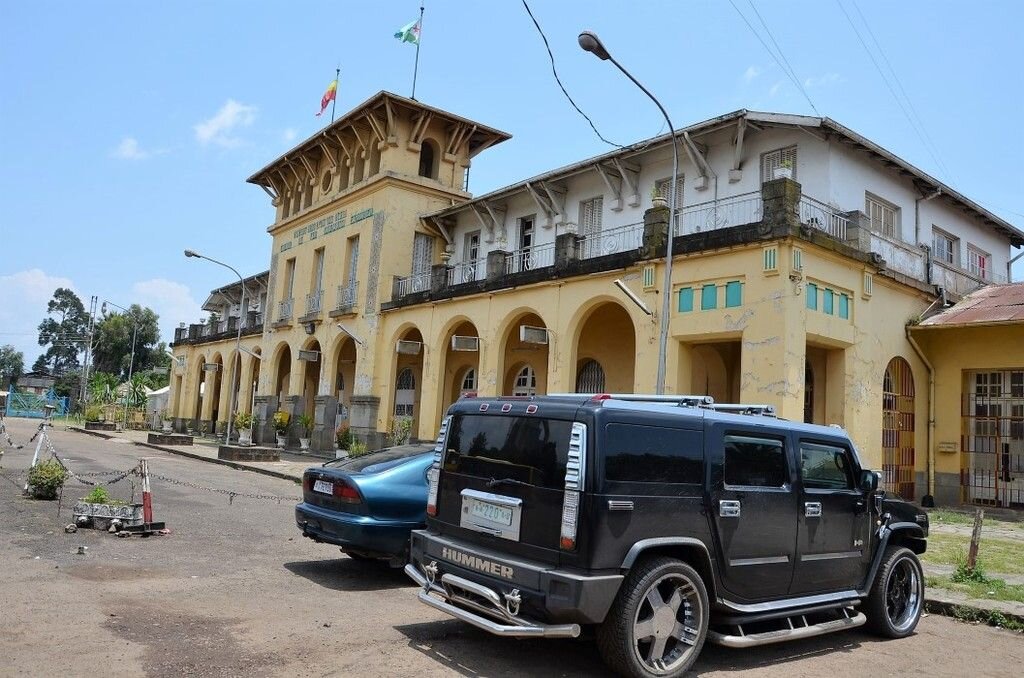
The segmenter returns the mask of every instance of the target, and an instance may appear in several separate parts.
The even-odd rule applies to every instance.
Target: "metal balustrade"
[[[683,207],[681,215],[677,215],[676,235],[698,233],[751,223],[761,222],[762,218],[762,200],[760,190],[734,196]]]
[[[506,255],[505,264],[505,273],[509,274],[538,269],[554,265],[554,259],[555,247],[554,243],[548,243],[515,250]]]
[[[1007,281],[1006,276],[988,272],[984,278],[965,270],[935,259],[932,263],[932,283],[948,292],[958,295],[965,295],[985,285],[1003,283]]]
[[[483,260],[479,259],[475,259],[457,263],[450,268],[447,273],[447,282],[448,286],[454,286],[475,281],[483,278],[479,270],[480,265]]]
[[[430,272],[415,274],[407,277],[398,279],[395,285],[395,295],[399,298],[415,293],[430,290]]]
[[[822,231],[837,239],[845,241],[847,236],[848,219],[831,206],[805,195],[799,201],[799,216],[801,224],[805,224]]]
[[[293,299],[289,298],[279,302],[278,311],[278,321],[284,321],[292,318],[293,308]]]
[[[307,315],[320,313],[322,304],[323,290],[317,290],[306,295],[306,309],[305,314]]]
[[[357,298],[358,286],[358,281],[353,280],[346,284],[337,286],[337,293],[336,310],[347,310],[355,307]]]
[[[640,222],[597,232],[586,235],[581,243],[581,257],[585,259],[637,249],[642,246],[644,224]]]

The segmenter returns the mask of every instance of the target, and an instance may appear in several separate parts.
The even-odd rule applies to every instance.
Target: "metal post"
[[[416,100],[415,94],[418,71],[418,62],[421,40],[422,42],[422,25],[424,8],[421,4],[420,9],[420,16],[417,25],[419,32],[416,43],[416,51],[414,67],[414,75],[412,89],[411,99]]]
[[[125,400],[124,430],[127,430],[128,426],[128,414],[132,383],[131,382],[133,371],[135,350],[135,346],[137,337],[138,324],[136,322],[134,325],[131,356],[128,377]]]
[[[38,459],[39,453],[44,441],[47,437],[46,428],[50,423],[50,416],[51,410],[45,407],[44,408],[44,418],[39,427],[38,434],[38,440],[29,469],[30,471],[36,464]],[[27,494],[30,486],[27,480],[23,490]]]
[[[143,521],[147,527],[153,522],[153,514],[151,492],[151,487],[147,460],[144,458],[140,460],[140,472],[142,476]]]

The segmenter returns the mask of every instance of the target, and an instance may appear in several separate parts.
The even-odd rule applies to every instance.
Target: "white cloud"
[[[192,295],[189,287],[181,283],[161,278],[155,278],[134,283],[128,296],[135,303],[149,307],[159,315],[159,320],[161,340],[170,343],[174,340],[174,328],[181,322],[190,323],[198,322],[203,314],[200,305]]]
[[[293,128],[286,128],[282,134],[282,139],[287,143],[291,143],[296,139],[297,135],[297,131]]]
[[[762,72],[757,66],[752,65],[747,68],[742,77],[744,83],[748,84],[758,77]]]
[[[150,152],[142,150],[139,145],[137,140],[133,137],[125,137],[112,152],[113,157],[128,160],[139,160],[144,159],[150,156]]]
[[[804,83],[805,87],[809,89],[842,82],[841,76],[835,72],[830,72],[820,76],[807,78]]]
[[[783,85],[783,81],[779,81],[774,83],[769,90],[768,95],[771,97],[775,97],[778,93]]]
[[[70,279],[58,276],[52,276],[40,269],[35,268],[6,275],[0,277],[0,299],[4,300],[0,305],[0,344],[12,344],[18,350],[24,353],[25,370],[29,370],[36,359],[43,351],[38,344],[38,325],[46,315],[46,306],[57,288],[62,287],[74,289],[74,285]]]
[[[215,144],[224,147],[231,147],[238,146],[243,140],[231,134],[237,129],[249,126],[255,120],[257,107],[243,104],[229,98],[226,103],[220,108],[214,116],[195,125],[194,129],[197,141],[203,145]]]

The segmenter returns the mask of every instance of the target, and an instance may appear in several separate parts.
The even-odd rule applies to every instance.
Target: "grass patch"
[[[932,526],[941,525],[973,526],[974,520],[974,513],[944,509],[933,509],[928,511],[929,521]],[[988,513],[983,520],[983,528],[998,528],[1010,530],[1018,530],[1024,533],[1024,523],[1003,521],[991,517]]]
[[[970,623],[982,623],[1020,633],[1024,631],[1024,624],[997,611],[980,610],[975,608],[955,605],[934,607],[926,602],[926,609],[930,612],[946,615],[963,622]]]
[[[1024,574],[1024,543],[1011,540],[985,537],[983,532],[978,555],[983,562],[987,571],[997,574]],[[922,560],[927,563],[957,566],[964,560],[971,539],[966,535],[932,532],[928,538],[927,552],[922,556]]]
[[[926,576],[926,586],[943,589],[961,593],[972,598],[984,600],[994,600],[1024,603],[1024,586],[1008,584],[1000,579],[988,579],[984,581],[966,580],[958,582],[954,580],[954,576]]]

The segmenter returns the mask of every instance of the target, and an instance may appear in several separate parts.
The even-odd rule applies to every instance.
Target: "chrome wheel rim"
[[[896,562],[890,572],[886,586],[886,614],[891,625],[898,631],[903,632],[910,628],[916,619],[922,602],[922,584],[919,571],[912,559],[904,557]]]
[[[679,574],[668,574],[659,578],[648,587],[634,617],[633,628],[633,649],[636,657],[647,670],[657,675],[670,673],[690,658],[699,639],[705,612],[698,592],[689,578]]]

